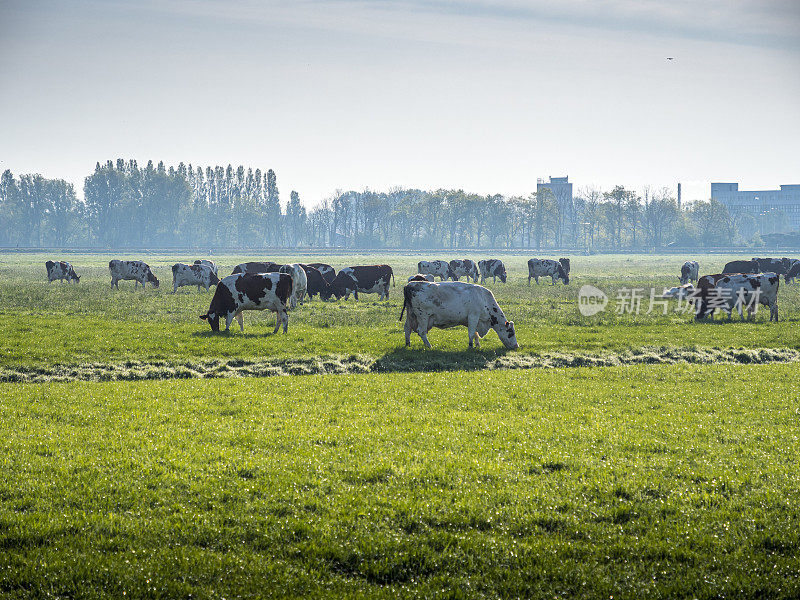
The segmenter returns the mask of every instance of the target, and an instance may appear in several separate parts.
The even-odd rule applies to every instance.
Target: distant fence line
[[[434,253],[446,254],[517,255],[521,254],[538,255],[566,254],[571,255],[602,255],[611,254],[632,255],[639,254],[666,255],[700,253],[711,254],[746,254],[755,256],[766,253],[799,253],[800,247],[772,247],[768,248],[734,247],[642,249],[594,249],[587,252],[583,249],[569,248],[548,248],[539,250],[527,248],[381,248],[301,247],[207,248],[191,247],[146,248],[124,247],[119,248],[69,247],[60,248],[54,247],[0,247],[0,254],[29,254],[42,253],[65,254],[109,254],[113,253],[155,255],[176,254],[212,256],[217,255],[327,255],[331,254],[344,255],[375,254],[406,255],[430,255]]]

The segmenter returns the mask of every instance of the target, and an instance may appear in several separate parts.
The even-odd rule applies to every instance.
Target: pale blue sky
[[[96,162],[119,157],[201,165],[230,164],[275,169],[284,201],[292,188],[311,206],[337,189],[385,189],[398,185],[423,188],[453,187],[481,193],[527,194],[535,190],[537,177],[568,175],[576,186],[674,187],[681,180],[688,197],[708,197],[707,181],[740,181],[742,188],[775,188],[781,183],[800,183],[800,2],[792,0],[634,2],[629,0],[359,0],[295,0],[291,2],[226,2],[219,0],[55,2],[0,0],[0,168],[66,178],[79,187]]]

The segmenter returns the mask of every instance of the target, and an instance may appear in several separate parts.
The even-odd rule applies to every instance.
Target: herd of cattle
[[[394,274],[390,265],[371,265],[346,267],[337,272],[332,266],[324,263],[303,263],[245,262],[236,266],[230,276],[219,279],[217,264],[208,260],[195,260],[193,264],[176,263],[172,267],[174,293],[182,286],[197,286],[199,290],[217,286],[209,308],[200,318],[207,321],[213,331],[218,331],[224,318],[226,332],[235,317],[243,331],[242,311],[247,310],[269,310],[277,314],[276,333],[283,324],[284,333],[288,332],[288,311],[318,295],[322,300],[358,298],[359,293],[377,293],[380,300],[388,299],[390,283],[394,284]],[[428,348],[427,332],[434,327],[445,328],[460,325],[468,326],[469,346],[479,346],[481,338],[494,328],[505,347],[518,348],[513,322],[508,322],[490,290],[476,283],[485,283],[489,278],[507,283],[507,271],[502,261],[497,259],[479,260],[419,261],[417,274],[409,277],[403,291],[404,300],[400,320],[406,314],[405,331],[406,345],[410,344],[410,333],[417,332]],[[697,318],[703,318],[719,307],[730,315],[735,307],[743,317],[743,305],[752,314],[754,299],[770,308],[770,320],[777,320],[777,296],[780,274],[789,283],[800,274],[800,259],[761,259],[727,263],[721,274],[700,276],[698,262],[689,260],[681,267],[680,286],[664,291],[664,296],[695,301]],[[134,280],[134,286],[150,284],[159,288],[159,280],[144,261],[114,260],[109,261],[112,288],[119,288],[119,280]],[[533,278],[538,285],[540,277],[550,277],[553,286],[559,280],[569,285],[570,263],[568,257],[557,260],[533,258],[528,261],[528,286]],[[69,262],[46,261],[48,281],[79,282],[80,278]]]

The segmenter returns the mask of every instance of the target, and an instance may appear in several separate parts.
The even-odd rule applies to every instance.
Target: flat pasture
[[[197,316],[206,311],[213,294],[186,288],[172,294],[170,264],[198,256],[40,255],[0,253],[0,598],[252,598],[256,597],[443,598],[797,598],[800,594],[800,472],[795,466],[800,444],[800,332],[800,286],[780,284],[779,323],[770,323],[765,310],[752,322],[694,322],[692,312],[648,310],[649,290],[675,286],[683,259],[699,259],[702,273],[718,272],[731,256],[572,256],[571,285],[527,285],[526,255],[502,255],[509,270],[509,284],[487,283],[516,329],[521,349],[507,352],[492,331],[479,350],[468,350],[466,328],[431,331],[432,351],[416,336],[406,349],[400,314],[402,286],[420,259],[456,258],[442,253],[317,256],[215,256],[222,276],[245,259],[328,262],[335,267],[386,262],[395,268],[396,284],[387,303],[367,295],[356,301],[310,302],[290,313],[289,335],[272,335],[274,315],[245,312],[245,333],[214,334]],[[143,258],[155,268],[161,288],[134,291],[132,281],[110,290],[109,258]],[[44,263],[49,257],[70,260],[82,278],[78,286],[46,282]],[[577,291],[587,283],[609,295],[607,310],[589,318],[578,313]],[[619,289],[644,289],[641,313],[615,312]]]

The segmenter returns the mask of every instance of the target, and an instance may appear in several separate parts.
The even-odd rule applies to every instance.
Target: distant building
[[[779,190],[744,191],[738,189],[738,183],[711,183],[711,198],[720,202],[727,207],[733,217],[743,214],[752,215],[756,220],[760,233],[775,233],[793,230],[800,230],[800,184],[781,185]]]
[[[568,221],[573,212],[573,184],[568,182],[568,176],[562,177],[550,177],[548,183],[543,179],[537,179],[537,195],[544,189],[549,189],[552,193],[555,200],[558,204],[560,209],[560,213],[565,221]]]

